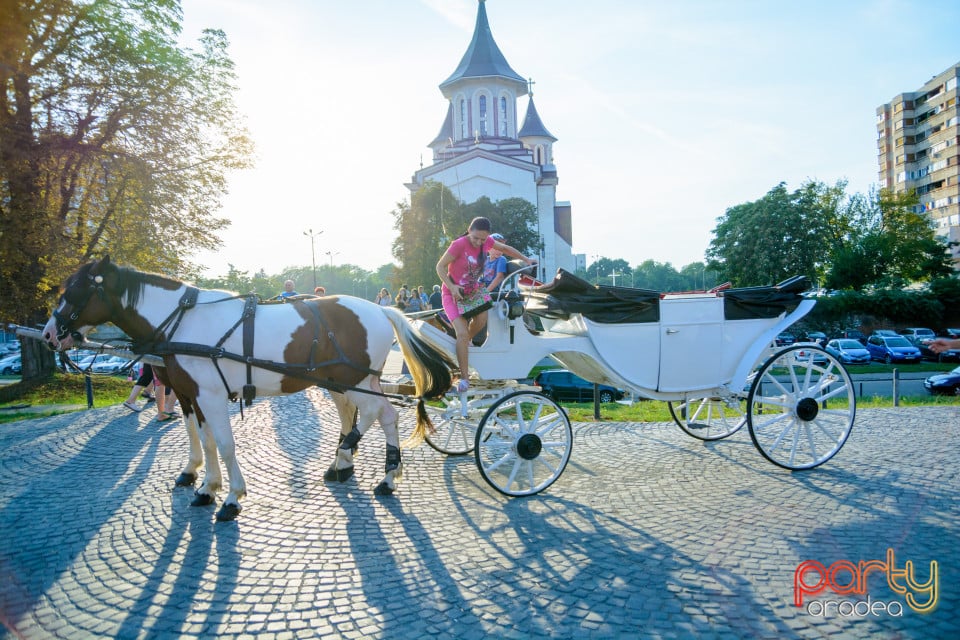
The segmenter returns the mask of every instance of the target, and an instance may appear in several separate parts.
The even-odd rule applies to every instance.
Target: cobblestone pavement
[[[190,507],[191,490],[171,487],[186,458],[186,438],[182,423],[158,423],[152,413],[131,414],[121,407],[0,425],[0,638],[299,638],[459,638],[759,637],[958,638],[960,495],[957,467],[960,412],[957,407],[861,410],[849,442],[833,460],[812,472],[792,473],[769,464],[754,448],[745,429],[724,441],[706,444],[690,438],[671,424],[576,423],[572,461],[556,483],[537,497],[509,500],[484,483],[471,457],[447,458],[425,446],[406,454],[405,475],[397,495],[378,499],[371,492],[383,473],[383,437],[375,428],[362,442],[356,477],[343,484],[325,484],[321,476],[333,457],[337,428],[333,406],[318,389],[292,397],[262,399],[233,422],[250,493],[237,522],[215,523],[213,507]],[[799,562],[885,561],[890,548],[898,570],[911,560],[917,582],[928,581],[931,561],[938,562],[937,608],[918,614],[876,569],[860,594],[837,595],[829,589],[794,607],[794,574]],[[833,574],[840,585],[854,583],[849,569]],[[932,597],[915,590],[920,606]]]

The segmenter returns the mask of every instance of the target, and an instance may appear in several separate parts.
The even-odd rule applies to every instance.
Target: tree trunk
[[[44,379],[53,375],[56,369],[54,353],[42,341],[29,338],[21,337],[22,381],[27,381]]]

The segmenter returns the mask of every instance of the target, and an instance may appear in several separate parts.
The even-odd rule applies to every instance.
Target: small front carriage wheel
[[[473,451],[476,426],[490,402],[482,402],[483,396],[478,394],[471,389],[464,394],[449,393],[439,399],[438,403],[426,404],[426,410],[435,429],[434,433],[427,435],[426,440],[431,447],[443,454],[456,456],[469,454]],[[461,397],[466,397],[466,407],[461,406]]]
[[[536,494],[549,486],[559,478],[569,460],[572,447],[572,429],[567,415],[558,404],[541,393],[519,392],[500,399],[490,407],[477,428],[474,453],[477,466],[484,479],[499,492],[509,496],[524,496]]]
[[[742,396],[696,398],[676,403],[668,402],[668,407],[671,415],[679,427],[690,436],[706,441],[718,440],[736,433],[746,422],[746,399]]]
[[[802,345],[787,348],[774,354],[761,368],[752,385],[748,396],[747,417],[751,438],[761,454],[776,465],[793,470],[814,468],[832,458],[841,448],[849,436],[855,419],[856,399],[851,379],[840,361],[820,348]]]

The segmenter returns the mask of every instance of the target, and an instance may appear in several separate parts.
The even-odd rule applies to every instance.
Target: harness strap
[[[310,373],[306,365],[288,364],[254,358],[249,358],[214,347],[192,343],[172,342],[151,344],[151,355],[177,355],[207,357],[213,361],[231,399],[236,399],[236,392],[231,392],[217,362],[221,358],[243,363],[273,372],[308,381],[319,387],[338,392],[353,391],[408,402],[409,398],[401,394],[391,394],[358,388],[328,379],[320,379]],[[338,359],[318,364],[316,368],[341,363]]]
[[[254,323],[257,306],[257,301],[255,297],[247,297],[242,315],[243,331],[242,341],[243,343],[243,354],[246,361],[246,382],[242,391],[244,404],[249,407],[256,395],[256,389],[252,382],[252,367],[251,362],[253,358],[254,350]]]

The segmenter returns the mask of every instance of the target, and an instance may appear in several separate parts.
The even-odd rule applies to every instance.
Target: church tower
[[[476,22],[472,40],[454,72],[438,86],[448,102],[447,114],[437,136],[428,146],[433,150],[433,164],[417,171],[406,186],[414,193],[430,180],[445,184],[462,202],[470,204],[484,195],[494,202],[518,196],[532,203],[537,209],[537,230],[544,246],[540,259],[540,279],[551,280],[559,267],[573,271],[571,209],[570,203],[556,201],[557,174],[552,155],[553,145],[557,140],[545,127],[533,102],[532,84],[513,70],[493,38],[483,0],[479,0]],[[525,95],[529,96],[525,115],[521,124],[518,116],[517,99]]]

